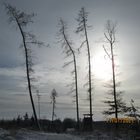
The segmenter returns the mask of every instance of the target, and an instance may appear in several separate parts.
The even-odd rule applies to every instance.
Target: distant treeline
[[[77,129],[77,123],[75,119],[67,118],[66,117],[63,121],[59,119],[54,120],[53,122],[47,119],[41,119],[39,120],[41,127],[41,128],[43,131],[52,132],[62,133],[68,131],[66,132],[71,132]],[[36,127],[35,121],[33,116],[29,117],[27,113],[22,117],[19,114],[18,117],[11,120],[3,120],[5,119],[0,120],[0,128],[9,129],[16,129],[25,128],[30,129],[37,130],[37,125]],[[115,130],[116,124],[110,123],[105,122],[107,121],[99,121],[97,122],[93,122],[93,130],[111,131]],[[130,130],[135,131],[140,131],[140,123],[126,124],[120,123],[118,129],[121,131],[126,131]],[[81,131],[84,131],[88,130],[88,122],[84,121],[85,120],[80,120],[80,125]]]
[[[77,124],[75,120],[76,119],[66,118],[62,121],[59,119],[54,120],[53,122],[47,119],[41,119],[39,120],[41,127],[42,130],[46,131],[61,133],[59,132],[64,132],[68,129],[66,128],[76,128],[76,124]],[[19,114],[18,117],[11,120],[3,120],[5,119],[0,120],[0,128],[9,129],[17,129],[22,128],[35,129],[33,130],[37,129],[34,118],[33,116],[29,117],[28,116],[27,112],[22,118]]]

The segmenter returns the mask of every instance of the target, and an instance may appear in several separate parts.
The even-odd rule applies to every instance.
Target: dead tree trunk
[[[66,27],[65,26],[67,25],[65,25],[63,20],[60,20],[61,28],[60,32],[63,37],[65,42],[64,41],[65,44],[68,48],[68,51],[67,49],[67,48],[65,48],[67,51],[66,51],[66,55],[69,56],[69,54],[72,55],[73,59],[73,62],[72,60],[74,67],[74,72],[75,86],[76,100],[76,106],[77,120],[77,128],[78,130],[80,126],[79,122],[80,124],[79,119],[79,110],[78,95],[78,82],[77,78],[78,80],[77,73],[77,67],[76,58],[74,50],[71,45],[71,43],[70,43],[66,34]],[[68,62],[67,64],[69,64]]]
[[[89,112],[91,120],[91,131],[92,129],[92,114],[93,116],[92,111],[92,82],[91,75],[92,77],[91,72],[91,60],[90,47],[88,38],[87,27],[88,27],[87,25],[87,21],[88,13],[86,12],[84,7],[82,7],[79,13],[79,16],[77,20],[78,22],[78,27],[76,31],[76,33],[78,33],[82,32],[85,37],[85,41],[83,41],[81,46],[81,48],[83,44],[86,44],[88,56],[88,84],[89,88],[88,86],[89,97],[89,101],[90,103],[89,108],[90,108]]]
[[[23,31],[18,21],[18,19],[16,19],[17,24],[19,28],[21,35],[22,35],[23,43],[25,54],[26,69],[27,80],[28,84],[29,93],[31,102],[34,115],[35,120],[37,125],[39,129],[41,129],[40,126],[39,122],[38,121],[35,107],[32,95],[31,83],[30,78],[30,74],[29,70],[30,72],[29,67],[28,54],[28,50],[26,46],[26,43]]]
[[[10,23],[15,22],[18,27],[19,30],[22,37],[22,39],[24,50],[25,57],[26,69],[26,74],[28,86],[29,93],[32,106],[34,117],[37,127],[40,129],[40,125],[37,118],[36,111],[33,98],[32,96],[32,92],[31,81],[30,74],[33,70],[31,66],[32,66],[32,62],[30,61],[29,60],[29,56],[32,57],[29,54],[29,49],[27,48],[27,44],[29,43],[37,45],[41,45],[42,43],[37,41],[34,37],[36,36],[30,34],[29,41],[27,38],[27,35],[29,35],[27,32],[24,32],[23,27],[25,27],[28,23],[32,22],[31,18],[35,15],[33,14],[29,15],[25,13],[20,11],[8,4],[4,4],[5,6],[6,11],[7,9],[7,14],[9,15],[9,19]]]

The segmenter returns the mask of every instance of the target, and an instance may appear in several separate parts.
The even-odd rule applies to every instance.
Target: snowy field
[[[134,140],[134,137],[131,136],[131,137],[127,135],[121,136],[116,137],[112,135],[108,136],[110,135],[100,134],[101,135],[97,134],[82,134],[84,133],[76,135],[66,134],[47,133],[41,132],[32,131],[24,129],[19,130],[15,132],[9,132],[0,128],[0,140]]]

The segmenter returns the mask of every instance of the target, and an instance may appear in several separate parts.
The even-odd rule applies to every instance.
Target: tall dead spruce
[[[80,11],[77,19],[78,23],[78,29],[77,27],[76,33],[82,33],[83,36],[84,34],[85,39],[82,43],[80,47],[80,48],[85,44],[87,48],[88,60],[88,87],[89,85],[88,89],[89,95],[90,106],[90,110],[91,126],[91,131],[92,129],[92,114],[93,116],[92,111],[92,84],[91,69],[91,59],[90,48],[88,36],[87,30],[89,26],[87,24],[88,13],[86,12],[84,7],[82,7]]]
[[[76,96],[75,94],[76,100],[76,105],[77,121],[77,129],[79,129],[79,111],[78,96],[78,87],[77,72],[77,66],[75,52],[73,47],[72,46],[72,42],[69,40],[67,32],[67,26],[61,18],[59,24],[60,25],[59,34],[60,38],[60,42],[62,43],[63,52],[67,55],[65,56],[68,57],[72,56],[72,61],[66,62],[64,65],[64,67],[69,66],[67,65],[73,64],[74,68],[74,71],[73,69],[72,74],[74,74],[74,83],[71,84],[72,87],[71,92],[75,92]]]
[[[116,119],[118,119],[118,114],[123,114],[127,111],[128,107],[127,109],[125,102],[122,99],[122,91],[117,90],[117,86],[118,87],[120,86],[120,82],[116,82],[116,71],[114,53],[115,46],[116,40],[116,24],[109,20],[108,19],[106,26],[105,25],[105,30],[106,30],[104,34],[106,41],[108,44],[108,46],[107,47],[103,46],[104,50],[111,62],[112,72],[112,80],[104,86],[108,88],[109,88],[108,94],[112,95],[111,96],[111,99],[109,96],[106,101],[103,102],[107,104],[108,104],[110,108],[102,113],[106,115],[110,115],[114,114]],[[113,100],[112,98],[113,96]]]
[[[6,10],[9,17],[9,22],[12,23],[16,24],[20,32],[22,39],[22,45],[24,49],[25,60],[26,66],[26,70],[28,86],[29,93],[32,106],[34,117],[37,126],[40,130],[40,125],[38,121],[36,111],[32,94],[32,74],[34,71],[32,67],[33,65],[31,53],[32,53],[31,49],[31,45],[43,46],[43,43],[37,40],[36,39],[35,35],[32,34],[26,31],[26,27],[29,23],[33,23],[32,18],[33,16],[34,18],[34,14],[26,14],[25,12],[21,12],[21,11],[16,9],[16,7],[14,7],[8,4],[4,4]]]

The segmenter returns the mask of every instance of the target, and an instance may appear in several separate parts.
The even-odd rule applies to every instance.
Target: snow
[[[75,136],[67,134],[63,134],[49,133],[40,132],[30,131],[25,130],[24,132],[24,130],[20,130],[16,135],[16,139],[24,140],[28,139],[29,140],[81,140],[81,139]]]
[[[116,137],[112,134],[111,135],[100,133],[81,133],[76,135],[68,134],[61,134],[53,133],[49,133],[34,131],[29,130],[25,129],[16,130],[16,132],[14,134],[9,131],[5,130],[0,128],[0,140],[134,140],[134,138],[132,137],[128,137],[127,135],[123,136],[123,139],[122,136]]]
[[[82,140],[82,139],[73,135],[68,134],[64,134],[50,133],[40,132],[34,131],[23,129],[22,129],[18,131],[17,132],[15,135],[16,136],[10,136],[10,133],[8,131],[1,129],[0,130],[0,140]]]
[[[0,140],[16,140],[12,137],[11,137],[9,132],[1,128],[0,129]]]

